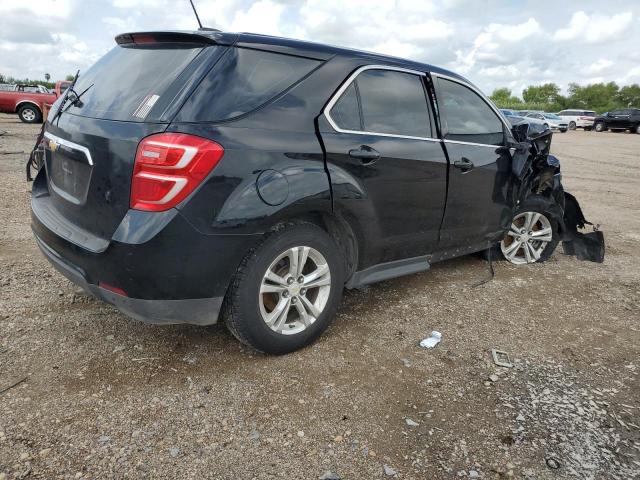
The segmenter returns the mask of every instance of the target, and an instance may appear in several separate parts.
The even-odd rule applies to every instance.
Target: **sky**
[[[615,80],[620,85],[640,82],[640,0],[579,1],[519,0],[297,0],[194,0],[204,25],[227,31],[259,33],[290,37],[400,56],[444,67],[466,76],[489,95],[496,87],[509,87],[518,97],[526,86],[555,81],[565,91],[570,82],[584,84]],[[113,36],[125,32],[165,29],[195,29],[197,25],[188,0],[0,0],[0,73],[17,77],[42,78],[48,72],[54,81],[88,67],[115,45]]]

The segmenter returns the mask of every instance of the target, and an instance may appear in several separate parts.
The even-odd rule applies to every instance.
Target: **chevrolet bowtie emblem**
[[[60,144],[53,140],[50,140],[49,143],[49,148],[54,152],[58,149],[59,145]]]

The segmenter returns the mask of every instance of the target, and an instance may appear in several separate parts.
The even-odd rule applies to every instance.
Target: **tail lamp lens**
[[[187,197],[217,165],[224,153],[223,147],[216,142],[192,135],[177,133],[163,133],[149,136],[142,140],[138,146],[135,161],[131,190],[130,208],[147,211],[163,211],[174,207]]]

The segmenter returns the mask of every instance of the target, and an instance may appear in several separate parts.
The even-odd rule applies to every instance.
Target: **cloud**
[[[591,11],[572,2],[556,2],[552,8],[541,8],[539,2],[435,0],[194,0],[203,24],[229,31],[247,31],[285,36],[394,55],[445,67],[464,75],[486,92],[505,85],[518,94],[525,86],[553,81],[565,88],[571,82],[601,78],[605,81],[639,82],[640,3],[632,1],[599,2]],[[188,0],[0,0],[0,72],[6,75],[39,78],[47,71],[57,80],[79,68],[83,70],[114,45],[113,38],[116,34],[131,31],[174,29],[195,29],[196,22]]]
[[[554,39],[560,41],[580,40],[581,42],[592,44],[612,39],[621,39],[621,34],[626,31],[631,24],[633,19],[633,14],[630,12],[624,12],[610,16],[598,15],[589,16],[584,11],[579,11],[574,13],[567,27],[557,30],[554,35]]]
[[[260,0],[250,6],[248,10],[244,11],[238,11],[230,25],[230,31],[243,31],[255,33],[259,32],[272,35],[282,36],[283,34],[280,28],[281,18],[285,10],[285,6],[274,2],[270,0]]]
[[[594,75],[602,72],[610,68],[614,63],[613,61],[608,59],[600,58],[595,62],[588,66],[584,71],[588,75]]]

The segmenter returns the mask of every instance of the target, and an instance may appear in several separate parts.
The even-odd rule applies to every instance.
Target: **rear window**
[[[129,44],[116,46],[85,72],[81,72],[74,90],[79,94],[88,89],[81,99],[82,103],[80,107],[71,107],[69,113],[89,117],[113,120],[134,121],[143,121],[157,102],[186,67],[202,51],[202,46],[193,44],[163,44]]]
[[[203,80],[185,104],[175,120],[180,121],[219,121],[232,119],[255,110],[286,90],[316,68],[321,62],[313,59],[244,48],[229,48],[228,51]]]

